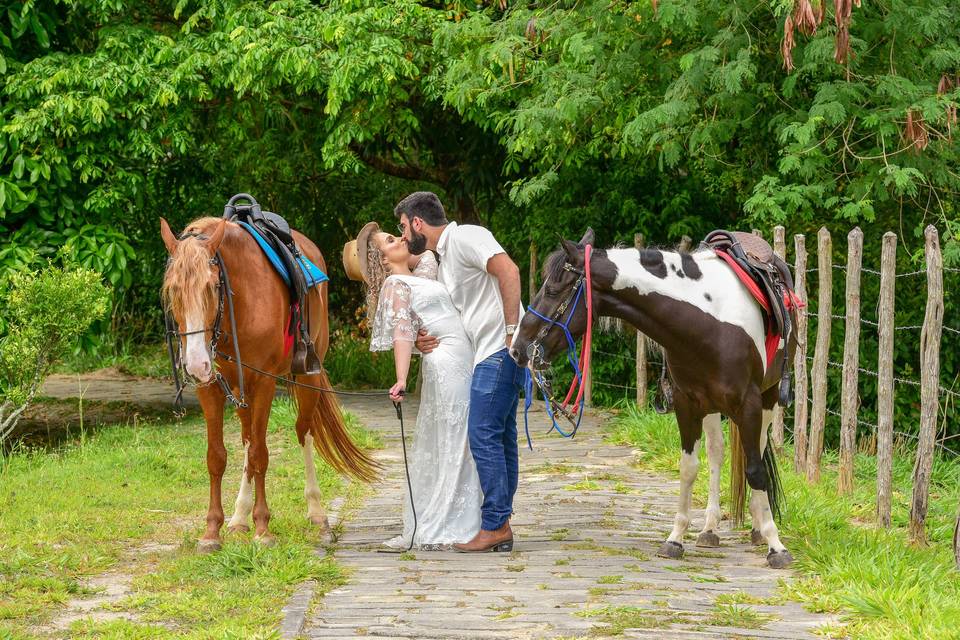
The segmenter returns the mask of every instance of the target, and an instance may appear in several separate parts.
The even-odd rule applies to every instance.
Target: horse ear
[[[165,219],[161,216],[160,221],[160,226],[161,236],[165,245],[168,254],[172,256],[175,252],[179,244],[179,242],[171,230],[169,225]]]
[[[579,243],[582,247],[588,244],[593,245],[595,240],[594,231],[589,226],[581,239]]]
[[[561,239],[562,247],[566,254],[569,262],[574,263],[580,258],[580,250],[577,244],[571,241],[565,239]]]
[[[227,221],[221,218],[206,244],[209,252],[212,255],[216,254],[223,239]]]

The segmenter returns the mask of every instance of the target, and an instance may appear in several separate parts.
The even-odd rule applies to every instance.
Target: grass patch
[[[598,584],[621,584],[623,581],[623,575],[609,575],[607,576],[601,576],[597,581]]]
[[[648,629],[661,628],[677,622],[682,622],[682,617],[672,612],[669,617],[660,617],[657,612],[634,606],[607,606],[599,608],[585,610],[573,614],[579,617],[588,618],[594,618],[601,622],[605,623],[605,626],[598,626],[593,628],[593,635],[602,635],[617,636],[621,635],[628,629]]]
[[[706,625],[717,626],[723,626],[753,629],[759,629],[769,622],[775,620],[775,616],[758,612],[750,607],[736,604],[717,604],[709,617],[704,621]]]
[[[566,486],[562,488],[568,491],[596,491],[602,489],[602,486],[596,481],[590,479],[586,479]]]
[[[570,530],[567,528],[561,528],[555,530],[550,533],[550,539],[554,541],[561,541],[566,540],[570,533]]]
[[[783,604],[784,600],[782,597],[775,597],[763,598],[751,595],[742,591],[737,592],[721,594],[716,597],[715,604],[720,605],[740,604],[769,605],[775,606]]]
[[[251,542],[249,534],[228,538],[218,554],[197,555],[194,543],[204,530],[208,491],[205,426],[200,416],[178,422],[138,421],[132,424],[108,426],[51,451],[20,448],[0,460],[0,504],[5,517],[0,518],[0,638],[30,637],[62,611],[67,601],[90,594],[84,578],[113,570],[132,578],[131,595],[110,605],[110,610],[134,612],[139,621],[76,622],[68,633],[71,638],[164,638],[198,634],[208,637],[268,637],[282,618],[281,608],[298,583],[306,579],[318,580],[320,594],[345,579],[333,561],[316,557],[317,531],[305,518],[303,459],[293,428],[294,412],[289,401],[278,401],[271,417],[267,440],[271,455],[266,489],[272,516],[270,526],[279,543],[270,549]],[[229,519],[241,474],[242,455],[238,422],[230,411],[224,427],[229,460],[223,484],[223,501]],[[346,512],[365,489],[352,482],[348,488],[328,465],[317,460],[317,475],[324,504],[347,491]],[[379,441],[350,418],[351,429],[362,446],[375,447]]]
[[[907,530],[912,481],[913,455],[897,455],[894,462],[893,527],[887,531],[872,526],[874,520],[876,464],[874,457],[858,454],[855,458],[855,491],[846,497],[836,495],[836,452],[825,451],[821,483],[812,486],[792,470],[792,449],[788,446],[779,463],[788,509],[780,525],[781,537],[797,559],[796,566],[804,578],[781,585],[780,595],[800,601],[811,611],[843,612],[848,636],[867,640],[891,638],[951,637],[956,634],[956,622],[960,617],[960,574],[954,568],[951,545],[957,505],[960,500],[960,462],[939,456],[934,461],[927,525],[930,547],[919,548],[910,544]],[[638,465],[676,476],[680,448],[678,431],[674,416],[662,416],[627,407],[612,424],[610,439],[639,448]],[[704,496],[707,491],[707,473],[701,472],[694,490]],[[725,478],[721,487],[729,486]]]
[[[564,475],[578,471],[583,468],[564,462],[547,462],[532,468],[524,473],[531,474]]]

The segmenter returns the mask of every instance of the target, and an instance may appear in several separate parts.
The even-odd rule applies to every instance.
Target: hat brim
[[[343,252],[343,263],[348,276],[352,280],[363,281],[370,284],[370,273],[368,261],[368,246],[373,234],[381,230],[377,222],[368,222],[361,229],[356,239],[345,244]]]
[[[357,281],[363,281],[363,276],[359,264],[359,257],[357,249],[357,239],[346,242],[343,248],[342,257],[342,262],[347,276],[350,280]]]
[[[373,234],[379,232],[380,228],[378,222],[367,222],[357,236],[357,247],[359,267],[360,271],[365,282],[370,283],[370,273],[368,261],[368,245],[372,238]]]

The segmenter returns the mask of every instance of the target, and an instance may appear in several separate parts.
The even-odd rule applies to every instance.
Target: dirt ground
[[[32,446],[54,445],[78,433],[81,429],[89,430],[101,425],[147,420],[172,419],[172,401],[174,394],[172,380],[134,377],[120,372],[112,367],[96,371],[77,375],[52,375],[46,381],[41,391],[41,397],[24,413],[12,438]],[[184,405],[188,411],[199,411],[199,406],[192,388],[184,391]]]

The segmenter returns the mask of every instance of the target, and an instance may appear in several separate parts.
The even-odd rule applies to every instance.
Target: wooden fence
[[[828,415],[838,416],[841,424],[837,489],[842,495],[854,490],[853,461],[859,427],[876,435],[876,517],[879,527],[891,526],[892,466],[895,438],[916,440],[909,533],[916,544],[926,544],[925,524],[935,448],[960,456],[947,442],[948,438],[937,441],[937,426],[941,398],[956,401],[960,393],[940,385],[939,352],[944,331],[951,340],[960,336],[960,329],[943,324],[944,301],[943,274],[960,270],[943,266],[937,229],[931,225],[925,229],[925,268],[896,274],[897,235],[889,231],[882,237],[880,270],[862,267],[864,237],[858,227],[848,233],[846,265],[832,265],[832,237],[825,227],[817,235],[816,267],[809,268],[805,235],[794,235],[794,256],[795,290],[799,297],[810,305],[800,316],[796,330],[801,346],[794,363],[795,404],[793,410],[794,468],[811,482],[820,481],[825,423]],[[899,279],[926,277],[926,312],[922,325],[895,326],[895,289]],[[894,376],[894,337],[897,332],[920,330],[920,380]],[[920,415],[918,435],[894,429],[895,384],[920,387]],[[648,405],[648,360],[645,335],[636,332],[636,402],[642,406]],[[864,272],[880,278],[877,322],[861,318],[861,277]],[[859,419],[860,404],[859,382],[861,375],[877,377],[876,425]],[[861,328],[864,324],[878,332],[878,370],[865,369],[859,361]],[[830,333],[835,319],[844,321],[843,362],[830,361]],[[841,411],[832,411],[827,402],[829,369],[841,370]],[[834,271],[845,273],[845,309],[842,315],[833,314],[832,300]],[[782,448],[784,441],[784,414],[777,408],[771,434],[775,447]],[[779,226],[773,230],[774,252],[787,259],[785,229]],[[815,307],[807,298],[809,276],[816,274],[818,297]],[[960,515],[959,511],[953,541],[955,560],[960,568]],[[531,246],[530,292],[536,291],[536,248]],[[808,317],[817,317],[815,345],[811,356],[808,332]],[[634,243],[637,248],[644,247],[644,236],[637,234]],[[689,249],[691,240],[685,236],[680,247]],[[585,394],[592,405],[591,384]],[[599,383],[629,389],[627,385]],[[611,353],[604,356],[626,357]]]

